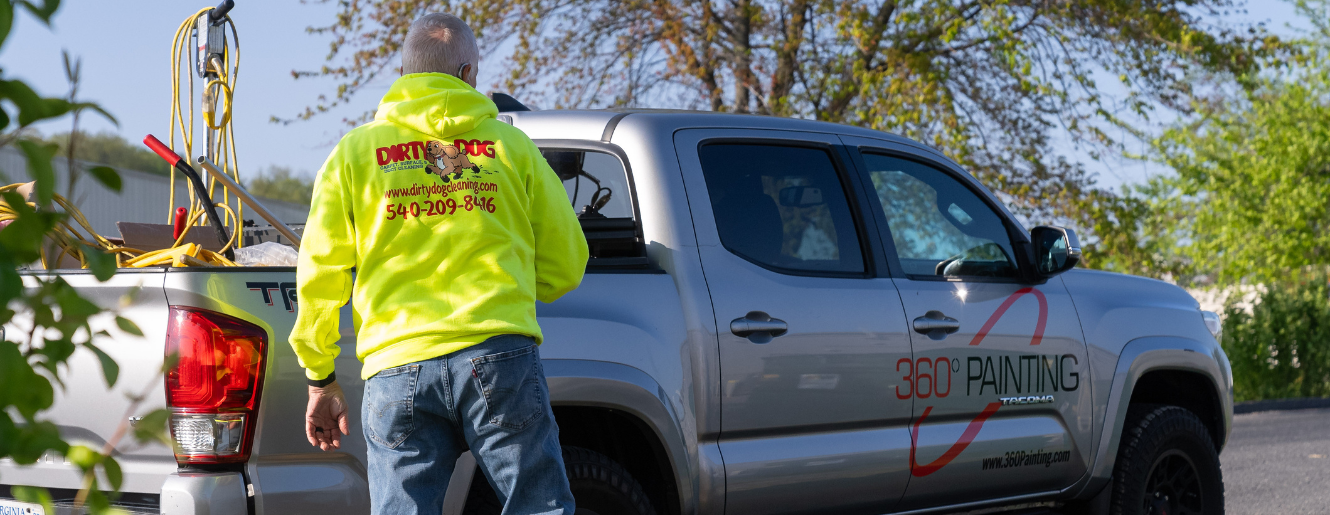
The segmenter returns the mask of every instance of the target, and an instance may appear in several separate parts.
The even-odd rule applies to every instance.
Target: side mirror
[[[1050,277],[1071,269],[1079,262],[1081,255],[1081,249],[1074,231],[1066,228],[1051,226],[1039,226],[1031,230],[1031,244],[1033,249],[1034,267],[1036,274],[1042,277]]]

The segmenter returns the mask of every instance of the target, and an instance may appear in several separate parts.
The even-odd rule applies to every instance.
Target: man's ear
[[[472,87],[476,87],[476,79],[475,68],[472,64],[468,63],[463,65],[461,72],[461,79]]]

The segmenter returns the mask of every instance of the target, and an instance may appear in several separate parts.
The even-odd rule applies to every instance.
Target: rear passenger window
[[[706,144],[699,149],[700,159],[721,242],[731,252],[759,265],[794,272],[861,272],[865,270],[859,239],[840,176],[828,151],[815,148],[754,144]]]

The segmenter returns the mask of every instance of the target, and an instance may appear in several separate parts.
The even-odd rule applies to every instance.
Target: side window
[[[841,180],[831,156],[824,149],[755,144],[704,144],[698,151],[721,241],[729,251],[761,265],[792,271],[835,272],[863,272],[865,268],[858,236]]]
[[[581,218],[599,218],[599,214],[609,218],[633,218],[633,212],[626,170],[618,157],[604,152],[570,149],[542,149],[543,156],[562,181],[571,203]]]
[[[1016,277],[1018,273],[1009,236],[1001,219],[978,195],[952,176],[930,166],[904,159],[864,153],[864,160],[886,218],[899,260],[906,273],[912,276]]]

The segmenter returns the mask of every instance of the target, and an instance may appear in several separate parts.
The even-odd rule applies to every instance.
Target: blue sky
[[[83,125],[90,131],[110,130],[136,142],[149,132],[163,137],[169,130],[170,94],[169,54],[172,38],[179,24],[197,9],[216,3],[157,0],[112,1],[65,0],[50,29],[25,14],[17,18],[13,34],[0,52],[0,65],[8,76],[24,79],[46,96],[63,95],[67,90],[61,62],[61,48],[83,59],[83,98],[98,102],[121,121],[118,128],[96,118]],[[327,24],[336,13],[337,3],[303,3],[298,0],[239,0],[233,14],[243,48],[235,100],[234,119],[242,177],[274,164],[309,173],[318,169],[345,127],[340,120],[373,108],[392,78],[382,78],[355,98],[353,105],[308,121],[282,125],[268,122],[272,115],[287,117],[304,109],[321,93],[331,93],[335,84],[329,80],[291,78],[292,68],[313,69],[321,65],[328,50],[327,39],[305,33],[306,26]],[[1236,15],[1239,21],[1264,22],[1277,33],[1289,34],[1285,24],[1299,24],[1289,3],[1282,0],[1259,0],[1248,3],[1245,14]],[[1138,181],[1159,169],[1137,162],[1115,160],[1090,165],[1104,184],[1111,186]],[[498,58],[481,63],[481,89],[492,83]],[[45,133],[68,130],[68,121],[38,127]]]
[[[169,57],[173,36],[180,23],[197,9],[217,3],[155,0],[116,1],[66,0],[49,29],[26,14],[20,17],[8,42],[0,50],[0,63],[7,75],[24,79],[45,96],[63,95],[67,90],[61,58],[62,48],[83,59],[82,97],[99,103],[120,120],[119,128],[90,116],[84,127],[91,131],[110,130],[136,142],[149,132],[165,140],[169,129],[171,78]],[[374,107],[391,79],[384,80],[356,98],[355,106],[285,126],[268,122],[272,115],[288,117],[302,110],[320,94],[331,92],[335,84],[329,80],[291,78],[292,68],[317,69],[328,52],[327,39],[305,33],[307,26],[329,23],[337,9],[335,3],[302,3],[298,0],[239,0],[232,14],[239,32],[241,58],[233,115],[242,175],[272,165],[288,166],[297,171],[313,172],[319,168],[344,128],[341,119]],[[37,127],[45,133],[69,130],[68,120]]]

